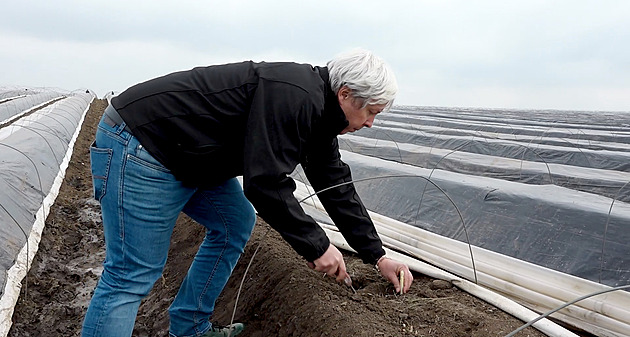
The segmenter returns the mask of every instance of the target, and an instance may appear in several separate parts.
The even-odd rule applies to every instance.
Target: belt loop
[[[110,104],[106,108],[104,112],[106,119],[108,118],[113,122],[114,126],[119,125],[123,125],[124,123],[124,130],[133,135],[130,128],[122,118],[116,109]]]

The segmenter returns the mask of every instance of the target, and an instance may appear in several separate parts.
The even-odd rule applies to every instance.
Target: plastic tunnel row
[[[369,210],[386,246],[449,272],[441,277],[478,284],[505,295],[539,313],[589,292],[630,284],[630,113],[500,110],[398,107],[378,118],[373,128],[339,137],[343,160],[351,166],[356,187]],[[81,90],[73,93],[42,89],[0,89],[0,200],[0,259],[0,322],[9,321],[19,292],[19,285],[36,250],[47,213],[57,194],[87,109],[95,95]],[[576,304],[551,316],[602,336],[630,336],[630,292],[623,291]],[[308,212],[328,229],[331,222],[313,197],[304,205]],[[302,198],[313,192],[309,186],[298,184],[297,194]],[[299,169],[293,178],[305,182]]]
[[[65,93],[41,90],[23,90],[21,95],[16,95],[15,90],[10,92],[0,91],[0,97],[16,97],[12,99],[4,99],[0,105],[0,119],[6,121],[0,125],[0,191],[0,238],[3,243],[0,248],[0,321],[9,322],[16,301],[19,295],[20,284],[26,273],[37,248],[47,213],[57,194],[73,150],[73,146],[88,108],[95,95],[89,92]]]
[[[461,150],[471,153],[490,155],[508,158],[544,161],[548,163],[558,163],[575,166],[605,169],[630,171],[630,148],[625,144],[619,142],[624,140],[630,141],[621,137],[615,138],[616,143],[608,143],[606,148],[593,142],[589,144],[583,139],[573,142],[567,139],[548,137],[546,142],[554,145],[533,141],[542,137],[521,136],[516,139],[512,137],[497,138],[495,133],[471,132],[467,135],[458,135],[450,133],[434,133],[430,130],[421,133],[416,130],[402,130],[398,128],[375,128],[362,134],[366,137],[382,140],[389,140],[401,143],[408,143],[428,147],[435,147],[453,150]]]
[[[461,109],[422,107],[399,107],[378,117],[373,128],[342,136],[339,141],[343,159],[352,169],[355,184],[367,208],[376,215],[377,228],[388,245],[402,247],[405,252],[468,280],[479,283],[516,300],[537,311],[550,309],[550,305],[569,301],[589,290],[602,289],[630,284],[630,119],[630,113]],[[630,336],[630,292],[620,291],[607,298],[600,298],[585,308],[571,307],[553,316],[602,336]],[[331,224],[330,219],[320,209],[307,207],[307,211],[322,224]],[[624,308],[621,314],[611,314],[608,306]],[[296,180],[305,181],[300,170],[293,175]],[[609,298],[617,298],[619,302],[611,303]]]

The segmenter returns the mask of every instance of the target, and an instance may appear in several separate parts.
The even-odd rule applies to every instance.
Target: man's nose
[[[367,128],[371,128],[373,124],[374,120],[374,117],[371,117],[369,118],[365,121],[364,126],[369,127]]]

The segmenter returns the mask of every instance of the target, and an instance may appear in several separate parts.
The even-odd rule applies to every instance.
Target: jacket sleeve
[[[338,140],[335,138],[322,141],[314,147],[310,153],[304,166],[304,170],[309,181],[317,192],[332,186],[339,186],[318,194],[318,197],[331,218],[351,247],[356,250],[365,263],[374,264],[385,252],[382,247],[382,242],[367,211],[359,197],[352,182],[350,167],[342,161],[339,151]]]
[[[318,108],[301,89],[270,82],[262,81],[254,94],[248,118],[246,134],[244,141],[244,169],[243,178],[245,194],[255,207],[259,216],[271,225],[292,246],[294,250],[308,261],[314,261],[325,253],[330,243],[325,233],[317,223],[305,213],[293,194],[296,187],[293,179],[288,176],[295,168],[299,162],[303,144],[309,136],[309,128],[313,112]]]

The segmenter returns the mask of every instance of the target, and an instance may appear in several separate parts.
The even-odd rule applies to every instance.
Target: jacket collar
[[[349,125],[349,123],[343,111],[340,106],[336,94],[331,90],[329,79],[329,75],[327,67],[318,67],[319,73],[324,83],[325,88],[324,93],[325,102],[324,106],[323,119],[324,125],[326,125],[325,130],[330,133],[331,136],[337,136],[345,128]]]

